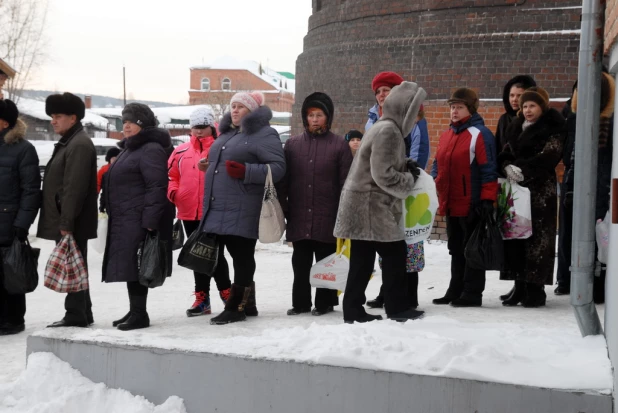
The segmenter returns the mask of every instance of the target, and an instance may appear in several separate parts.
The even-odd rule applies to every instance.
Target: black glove
[[[489,200],[482,200],[478,208],[479,208],[479,216],[484,217],[489,216],[493,216],[495,210],[494,206],[494,202]]]
[[[19,227],[13,227],[14,235],[19,241],[23,242],[27,240],[28,232],[27,230]]]
[[[416,162],[412,159],[407,159],[406,161],[406,165],[408,170],[413,176],[415,183],[420,175],[420,168],[417,162]]]

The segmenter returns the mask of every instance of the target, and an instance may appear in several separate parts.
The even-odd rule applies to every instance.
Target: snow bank
[[[0,384],[0,411],[7,413],[35,412],[40,413],[130,413],[186,413],[183,400],[174,396],[168,398],[165,402],[157,407],[141,396],[134,396],[127,391],[107,388],[103,383],[96,384],[84,377],[76,370],[50,353],[35,353],[30,355],[26,369],[15,382],[5,385]]]

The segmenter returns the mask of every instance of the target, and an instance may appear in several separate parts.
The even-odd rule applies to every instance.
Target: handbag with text
[[[403,202],[402,211],[402,226],[405,232],[407,244],[416,244],[429,238],[434,222],[436,211],[438,207],[438,200],[435,183],[432,177],[423,170],[420,170],[420,174],[411,193]]]

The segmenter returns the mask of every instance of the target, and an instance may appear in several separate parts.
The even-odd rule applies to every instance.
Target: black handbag
[[[198,273],[202,273],[211,276],[216,269],[218,262],[219,243],[215,234],[210,234],[202,232],[202,222],[199,227],[191,234],[182,248],[178,257],[178,264],[183,267]]]
[[[176,250],[181,249],[185,241],[185,237],[181,220],[177,220],[173,226],[172,239],[172,250]]]
[[[159,287],[164,283],[167,276],[171,275],[171,265],[170,254],[168,254],[169,242],[160,239],[158,232],[148,232],[144,241],[138,250],[138,279],[141,285],[151,288]]]
[[[480,220],[477,226],[474,230],[466,245],[464,253],[467,264],[470,268],[482,270],[494,270],[498,271],[503,269],[504,259],[504,246],[500,229],[498,223],[492,214],[485,214]]]
[[[10,294],[24,294],[32,292],[37,288],[39,279],[37,270],[38,264],[38,260],[40,253],[40,249],[36,248],[32,248],[27,240],[22,242],[15,238],[11,246],[2,248],[1,249],[3,272],[3,284],[6,291]]]

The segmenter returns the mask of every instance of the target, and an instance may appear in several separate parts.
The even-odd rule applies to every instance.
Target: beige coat
[[[415,182],[412,174],[407,171],[404,137],[412,131],[421,105],[427,93],[413,82],[404,82],[392,89],[383,106],[383,116],[364,136],[360,147],[354,159],[342,192],[334,233],[335,237],[357,240],[388,242],[405,240],[403,228],[399,225],[402,213],[402,201],[410,194]]]

